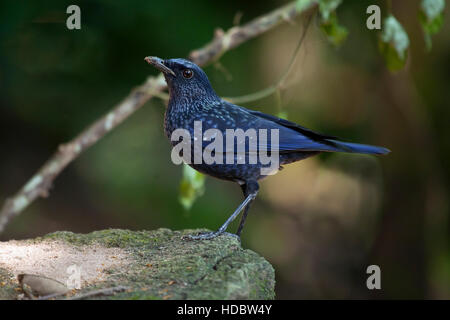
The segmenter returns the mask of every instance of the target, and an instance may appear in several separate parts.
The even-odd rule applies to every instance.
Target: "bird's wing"
[[[224,144],[227,136],[226,129],[235,129],[240,128],[244,130],[253,129],[257,131],[258,135],[257,139],[258,141],[257,146],[250,144],[245,146],[245,153],[250,154],[254,152],[277,150],[281,153],[286,153],[306,151],[344,152],[378,154],[385,154],[390,150],[380,147],[340,141],[335,137],[321,134],[284,119],[260,112],[251,110],[224,101],[215,107],[221,110],[217,110],[216,115],[219,114],[221,119],[217,128],[224,133],[223,142]],[[273,143],[272,134],[273,129],[278,130],[278,145]],[[267,129],[267,141],[262,141],[259,129]],[[203,141],[203,147],[208,148],[208,142]]]
[[[224,106],[229,112],[235,114],[239,111],[242,115],[241,117],[237,116],[235,126],[238,128],[253,128],[257,130],[261,129],[265,129],[269,130],[277,128],[279,135],[278,149],[280,153],[287,152],[310,151],[343,151],[337,146],[335,142],[327,139],[335,139],[335,137],[321,134],[301,126],[293,122],[260,112],[251,110],[225,102]],[[270,138],[266,144],[266,148],[259,146],[259,150],[271,150],[272,144]]]
[[[314,140],[333,139],[337,139],[337,137],[323,134],[315,132],[307,128],[301,126],[296,123],[271,115],[263,113],[258,111],[250,110],[246,109],[250,114],[272,121],[280,125],[294,130]]]
[[[246,109],[245,110],[251,114],[266,120],[271,121],[283,127],[294,131],[298,134],[293,135],[292,132],[280,131],[280,153],[284,152],[309,151],[331,151],[357,153],[368,154],[386,154],[391,151],[387,148],[363,144],[340,141],[336,137],[322,134],[310,130],[290,121],[260,112]]]

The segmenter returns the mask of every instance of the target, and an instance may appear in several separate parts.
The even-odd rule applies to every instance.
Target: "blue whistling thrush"
[[[190,156],[182,155],[188,164],[195,169],[208,175],[221,179],[237,182],[243,191],[245,199],[228,219],[217,231],[187,236],[191,240],[211,239],[225,232],[229,224],[244,210],[236,235],[240,237],[248,212],[251,203],[255,198],[259,188],[258,181],[282,168],[281,165],[292,163],[323,152],[342,152],[372,154],[385,154],[391,151],[385,148],[374,146],[340,141],[334,137],[317,133],[290,121],[235,105],[222,99],[216,94],[203,70],[195,64],[185,59],[169,59],[165,60],[155,57],[146,57],[145,60],[162,72],[168,85],[170,97],[165,116],[165,132],[174,147],[180,142],[172,139],[172,133],[178,129],[182,129],[189,133],[189,145],[192,151]],[[259,133],[266,129],[266,139],[262,141],[260,134],[259,144],[254,148],[251,143],[245,143],[251,138],[251,134],[238,141],[232,137],[232,147],[225,146],[226,136],[237,132],[237,128],[247,132],[250,128]],[[223,144],[222,155],[216,154],[217,150],[213,150],[211,154],[224,161],[209,162],[205,161],[192,161],[195,153],[203,155],[210,145],[212,138],[216,139],[217,145]],[[274,172],[264,172],[262,169],[267,167],[267,162],[263,163],[260,158],[250,161],[250,156],[264,151],[269,152],[277,151],[277,166]],[[195,123],[200,123],[205,136],[209,129],[214,129],[222,134],[222,141],[217,142],[218,136],[201,138],[200,147],[195,148]],[[278,143],[273,143],[272,134],[274,128],[278,135]],[[231,164],[226,157],[231,155]],[[244,148],[239,150],[240,144],[244,144]]]

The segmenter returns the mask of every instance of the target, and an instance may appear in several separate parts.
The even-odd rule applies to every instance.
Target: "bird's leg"
[[[209,232],[203,233],[196,235],[191,235],[185,236],[186,239],[191,240],[207,240],[212,239],[224,233],[228,226],[239,214],[256,196],[256,193],[252,194],[249,194],[245,199],[239,206],[235,211],[218,230],[213,232]]]
[[[238,235],[239,239],[242,232],[250,207],[251,203],[250,201],[244,210],[243,214],[240,221],[239,226],[237,230],[236,235],[237,237]]]
[[[240,213],[244,209],[245,209],[239,225],[238,232],[235,234],[229,234],[235,236],[239,239],[244,225],[245,220],[248,214],[249,205],[256,197],[259,187],[258,183],[255,181],[249,181],[244,184],[241,187],[243,191],[245,198],[244,200],[235,211],[217,231],[211,232],[207,232],[196,235],[191,235],[185,236],[186,239],[191,240],[207,240],[212,239],[224,233],[228,226]]]
[[[254,198],[252,200],[255,198],[257,193],[259,189],[259,184],[255,181],[248,181],[247,183],[241,186],[242,189],[245,197],[246,197],[250,194],[254,194]],[[240,221],[239,226],[236,233],[237,236],[240,237],[248,214],[250,207],[252,201],[250,201],[246,207]]]

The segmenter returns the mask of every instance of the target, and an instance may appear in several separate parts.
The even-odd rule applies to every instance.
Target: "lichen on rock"
[[[20,292],[16,278],[19,273],[36,273],[45,276],[58,276],[57,280],[64,283],[70,275],[65,273],[69,265],[78,265],[81,271],[82,288],[71,293],[76,295],[99,289],[120,286],[128,287],[128,290],[107,296],[96,296],[92,299],[274,299],[274,268],[262,257],[249,249],[243,249],[236,238],[228,235],[223,235],[212,240],[200,241],[185,241],[182,236],[206,230],[190,230],[174,231],[167,229],[160,229],[152,231],[134,231],[115,229],[108,229],[85,234],[77,234],[70,232],[57,232],[35,239],[18,241],[0,242],[0,299],[15,299]],[[14,259],[38,259],[29,265],[39,270],[27,269],[27,263],[16,264]],[[8,250],[8,248],[22,246],[28,250],[20,256],[19,250]]]

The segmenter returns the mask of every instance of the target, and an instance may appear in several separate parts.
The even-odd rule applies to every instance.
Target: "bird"
[[[226,149],[222,154],[211,152],[213,156],[224,159],[231,154],[233,162],[219,161],[210,164],[205,161],[192,161],[193,155],[184,155],[183,157],[191,167],[200,172],[213,177],[238,183],[244,195],[244,200],[217,231],[203,232],[185,237],[190,240],[210,240],[225,233],[230,223],[243,211],[239,225],[235,234],[230,234],[240,239],[250,206],[257,196],[259,188],[259,181],[279,170],[284,165],[305,159],[326,152],[340,152],[382,155],[391,152],[387,148],[363,144],[342,141],[335,137],[319,133],[282,118],[236,105],[219,97],[213,88],[205,72],[196,64],[188,60],[180,58],[164,59],[153,56],[148,56],[143,59],[149,64],[162,72],[168,87],[169,99],[164,118],[164,131],[174,147],[180,142],[172,139],[172,135],[179,130],[183,130],[190,134],[190,147],[194,154],[207,152],[212,139],[203,138],[200,142],[195,135],[195,125],[200,123],[205,134],[209,128],[226,137],[230,137],[230,129],[254,130],[259,133],[263,130],[270,131],[270,137],[276,137],[271,133],[276,130],[278,137],[277,144],[267,138],[253,149],[250,143],[246,144],[244,149]],[[276,170],[269,172],[261,170],[268,167],[259,158],[254,162],[249,161],[252,154],[264,151],[269,154],[268,150],[276,155],[277,166]],[[234,147],[238,144],[233,140]],[[218,145],[226,143],[222,141]],[[193,146],[197,143],[197,149]]]

